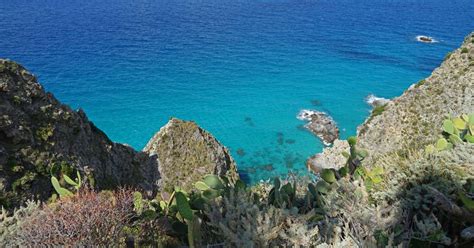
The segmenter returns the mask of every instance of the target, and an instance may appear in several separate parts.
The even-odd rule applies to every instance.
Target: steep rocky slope
[[[162,177],[160,181],[160,185],[163,189],[171,191],[173,186],[178,186],[187,190],[193,188],[193,182],[200,180],[205,174],[213,174],[225,176],[234,181],[238,176],[236,172],[236,166],[228,150],[219,143],[212,135],[201,128],[194,122],[180,120],[173,118],[152,138],[144,149],[144,151],[150,154],[156,154],[160,165],[159,170]]]
[[[156,192],[159,188],[159,182],[166,184],[170,189],[174,185],[185,186],[189,178],[195,179],[209,173],[228,174],[234,179],[237,175],[235,165],[227,150],[218,143],[211,135],[200,128],[195,123],[173,120],[152,139],[144,152],[139,152],[126,145],[114,143],[90,121],[82,110],[75,111],[59,102],[52,94],[46,92],[31,73],[17,63],[6,60],[0,60],[0,204],[7,207],[16,206],[25,200],[37,197],[44,200],[51,196],[52,190],[50,179],[52,167],[62,170],[78,169],[86,181],[92,182],[100,189],[112,188],[119,185],[130,185],[139,187],[149,193]],[[165,175],[160,175],[161,170]]]
[[[445,61],[427,78],[410,87],[403,95],[395,99],[386,106],[383,113],[368,120],[358,128],[358,135],[362,145],[369,150],[376,150],[380,153],[385,153],[402,149],[405,144],[410,148],[420,148],[437,138],[430,135],[436,133],[445,118],[450,115],[457,116],[463,113],[471,113],[474,109],[474,33],[471,33],[464,41],[460,48],[447,55]]]
[[[97,128],[87,118],[82,110],[74,111],[69,107],[60,103],[52,94],[46,93],[35,77],[21,66],[8,60],[0,60],[0,193],[2,205],[15,205],[19,202],[37,195],[44,199],[52,194],[49,178],[50,170],[53,165],[77,168],[91,181],[92,177],[99,188],[106,188],[118,185],[137,185],[149,191],[156,187],[155,182],[159,177],[157,161],[149,158],[147,154],[135,152],[131,147],[111,142],[104,133]]]
[[[437,134],[444,118],[450,115],[457,116],[462,113],[474,113],[474,33],[470,33],[465,39],[461,47],[448,54],[442,64],[427,78],[413,85],[400,96],[394,99],[385,106],[383,113],[376,115],[372,114],[358,129],[358,138],[360,146],[368,150],[370,155],[365,161],[366,165],[375,163],[379,157],[391,152],[416,150],[423,147],[437,139]],[[334,159],[334,157],[342,157],[341,152],[348,149],[348,145],[344,143],[326,149],[323,154],[317,155],[308,161],[308,166],[313,168],[320,167],[339,167],[344,164],[335,164],[339,161],[345,161],[345,159]],[[334,164],[324,163],[329,160],[336,161]]]

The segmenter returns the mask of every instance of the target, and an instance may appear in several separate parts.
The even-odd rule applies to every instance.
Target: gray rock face
[[[231,181],[235,181],[238,177],[235,163],[228,150],[217,141],[211,134],[199,127],[196,123],[173,118],[151,139],[144,149],[144,151],[150,154],[156,154],[159,165],[160,163],[159,171],[161,176],[160,187],[166,191],[171,191],[173,186],[178,186],[186,190],[192,189],[195,181],[202,180],[204,175],[210,174],[214,174],[222,176],[227,176]]]
[[[301,110],[297,117],[298,119],[308,121],[308,123],[304,126],[315,135],[320,138],[324,145],[328,146],[334,142],[339,136],[339,130],[337,126],[335,121],[330,116],[323,112],[311,110]]]
[[[328,147],[323,150],[323,152],[317,154],[309,158],[306,162],[307,168],[313,172],[317,173],[326,168],[331,168],[338,169],[342,167],[346,164],[347,160],[342,154],[344,152],[350,153],[349,152],[350,147],[347,141],[336,139],[331,147]]]
[[[5,60],[0,60],[0,205],[9,206],[17,205],[22,201],[37,196],[43,200],[51,195],[52,191],[49,172],[52,165],[68,165],[93,178],[98,188],[107,188],[119,185],[130,185],[139,186],[147,190],[153,190],[159,177],[157,159],[152,159],[146,154],[134,151],[131,147],[111,142],[106,135],[90,122],[83,111],[74,111],[67,106],[62,104],[50,93],[46,93],[35,77],[18,64]]]

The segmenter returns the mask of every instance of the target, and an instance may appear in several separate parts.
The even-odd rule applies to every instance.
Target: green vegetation
[[[415,88],[417,88],[425,84],[427,82],[425,81],[427,80],[423,79],[419,81],[415,84]]]
[[[299,245],[310,247],[326,244],[346,247],[358,244],[364,247],[382,247],[394,245],[419,246],[469,244],[473,242],[460,236],[460,231],[474,223],[474,201],[470,198],[474,190],[474,170],[458,164],[459,158],[468,159],[468,163],[474,163],[468,139],[473,127],[474,115],[463,114],[459,117],[446,119],[439,131],[443,138],[442,146],[453,144],[451,149],[435,149],[430,153],[415,151],[399,151],[387,155],[375,165],[364,162],[370,153],[358,147],[357,137],[348,137],[349,151],[342,154],[347,159],[345,166],[337,169],[323,169],[318,173],[320,180],[283,180],[275,177],[272,185],[263,183],[249,188],[240,180],[230,183],[228,178],[209,174],[193,184],[194,188],[188,192],[176,187],[171,194],[164,192],[151,199],[140,192],[127,190],[94,192],[82,187],[80,174],[76,171],[77,179],[73,180],[64,173],[73,173],[73,169],[64,162],[51,170],[61,179],[52,176],[53,186],[61,197],[48,205],[40,206],[29,203],[27,212],[24,207],[16,211],[12,217],[4,212],[0,226],[0,243],[5,244],[29,244],[33,239],[50,245],[94,245],[105,244],[142,246],[174,247],[178,246],[199,247],[216,244],[233,247],[265,246],[289,247]],[[74,239],[62,232],[52,232],[66,227],[79,235]],[[460,140],[449,139],[450,135],[458,135]],[[45,241],[44,237],[54,237],[54,244],[52,238]],[[18,211],[24,211],[21,217]]]
[[[463,49],[462,47],[461,53],[468,53],[469,52],[468,48],[464,47]]]
[[[460,117],[444,119],[443,124],[443,137],[439,138],[435,145],[431,144],[426,147],[425,150],[426,153],[431,154],[437,151],[441,151],[451,149],[456,145],[463,142],[474,143],[474,113],[468,115],[463,113]]]
[[[69,190],[61,186],[59,181],[58,180],[55,176],[51,176],[51,181],[52,185],[57,193],[58,193],[60,197],[64,197],[71,196],[74,194]],[[62,176],[64,180],[68,185],[73,187],[76,191],[79,191],[82,185],[82,182],[81,177],[79,171],[77,171],[77,175],[76,180],[72,180],[67,174],[62,174]]]
[[[448,60],[448,59],[452,56],[453,52],[448,52],[444,58],[444,61]]]
[[[51,125],[47,125],[47,126],[42,127],[38,129],[36,133],[37,137],[41,139],[42,141],[46,142],[53,134],[54,129],[53,128]]]
[[[382,114],[382,113],[385,109],[386,105],[380,105],[382,106],[377,106],[373,109],[372,114],[372,116],[377,116],[381,114]]]
[[[383,105],[377,106],[371,111],[371,113],[367,120],[367,123],[371,122],[373,118],[377,116],[382,114],[384,112],[387,105],[387,104]]]

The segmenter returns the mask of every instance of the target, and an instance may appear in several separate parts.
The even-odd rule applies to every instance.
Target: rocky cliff
[[[6,60],[0,60],[0,205],[8,207],[17,205],[25,200],[37,197],[44,200],[52,194],[50,179],[52,167],[64,171],[77,169],[89,183],[93,182],[97,188],[104,189],[122,185],[136,186],[150,193],[159,189],[158,182],[164,182],[169,186],[179,182],[180,187],[189,178],[201,177],[205,174],[212,173],[223,175],[229,170],[231,175],[236,175],[235,165],[227,150],[223,147],[209,134],[192,123],[173,120],[152,139],[144,152],[139,152],[128,146],[112,142],[109,138],[90,121],[82,110],[75,111],[60,102],[51,94],[46,92],[31,73],[16,63]],[[160,170],[165,174],[161,177]],[[182,170],[188,171],[183,174]]]
[[[361,146],[369,151],[370,156],[366,159],[365,163],[370,164],[376,163],[377,159],[391,152],[400,152],[420,149],[433,142],[438,138],[435,134],[439,133],[439,128],[442,124],[443,119],[450,115],[457,116],[463,113],[474,113],[474,33],[470,33],[465,39],[461,47],[448,54],[442,64],[429,77],[414,84],[399,97],[395,98],[383,107],[378,109],[378,113],[373,112],[362,125],[358,127],[358,139]],[[347,142],[336,142],[334,146],[326,149],[323,153],[315,156],[308,161],[308,166],[313,168],[320,167],[341,167],[345,161],[340,152],[349,150]],[[326,161],[335,161],[335,163],[330,163]]]

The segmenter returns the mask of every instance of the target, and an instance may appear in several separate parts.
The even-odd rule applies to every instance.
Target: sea
[[[301,110],[324,111],[334,118],[340,129],[342,139],[355,134],[357,126],[370,114],[370,106],[363,100],[370,94],[387,98],[397,97],[412,84],[430,75],[431,71],[439,66],[448,52],[458,47],[466,35],[474,30],[474,0],[202,0],[0,0],[0,57],[16,61],[35,74],[42,85],[64,103],[84,109],[90,119],[114,141],[128,144],[138,150],[172,117],[194,121],[211,133],[230,150],[242,175],[251,183],[289,174],[309,175],[305,165],[306,159],[322,150],[324,144],[304,128],[305,122],[296,118]],[[432,36],[434,43],[421,43],[415,38],[420,35]]]

